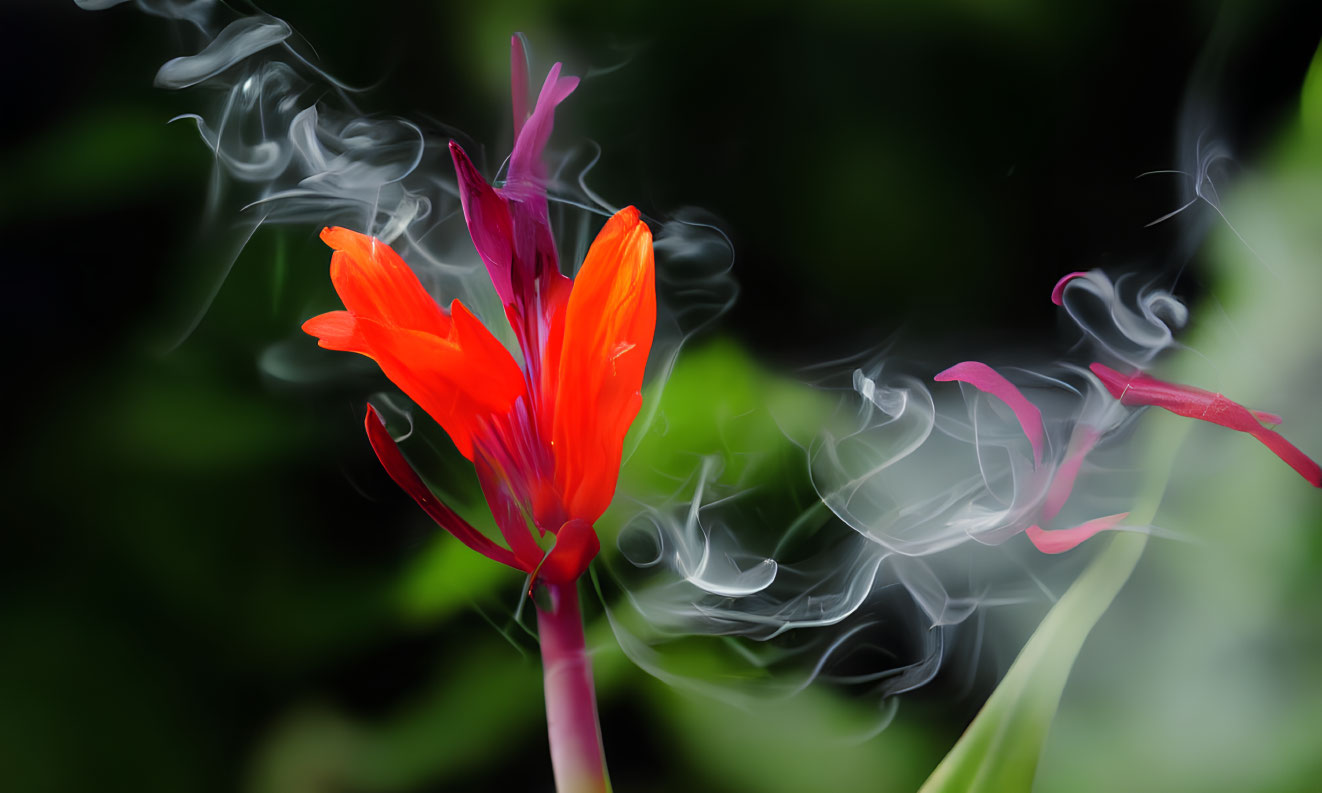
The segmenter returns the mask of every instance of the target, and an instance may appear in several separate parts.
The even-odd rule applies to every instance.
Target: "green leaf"
[[[668,380],[661,387],[653,386],[646,395],[647,402],[625,448],[635,448],[622,470],[622,486],[639,495],[652,491],[666,494],[698,467],[695,461],[705,456],[720,457],[726,480],[765,478],[764,467],[777,450],[793,449],[792,439],[812,436],[832,410],[833,398],[788,378],[776,377],[760,367],[741,346],[727,339],[716,339],[700,347],[685,350]],[[654,402],[657,408],[649,421],[649,409]]]
[[[1031,790],[1044,743],[1068,677],[1086,638],[1130,577],[1147,543],[1146,534],[1117,534],[1108,543],[1050,611],[1027,643],[974,721],[920,789],[919,793],[1002,793]],[[1136,526],[1150,523],[1163,497],[1180,444],[1190,425],[1183,419],[1169,415],[1155,415],[1149,423],[1148,446],[1143,458],[1151,475],[1128,522]]]
[[[1322,132],[1322,47],[1318,49],[1307,73],[1301,94],[1301,122],[1307,132],[1316,140],[1316,136]]]
[[[1145,535],[1117,535],[1059,601],[1027,643],[1005,677],[967,731],[922,787],[919,793],[999,791],[1030,791],[1045,738],[1069,673],[1089,632],[1127,581],[1146,543]]]

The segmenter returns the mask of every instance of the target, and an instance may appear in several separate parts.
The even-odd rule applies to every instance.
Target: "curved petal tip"
[[[1018,388],[988,365],[977,361],[965,361],[948,368],[935,376],[934,380],[940,382],[957,381],[967,383],[975,388],[998,398],[1011,409],[1032,447],[1035,466],[1040,466],[1045,446],[1045,433],[1040,409],[1024,396]]]
[[[1065,288],[1069,282],[1077,278],[1089,275],[1084,271],[1076,271],[1063,276],[1055,285],[1051,293],[1051,299],[1054,304],[1058,306],[1063,305],[1063,296]]]

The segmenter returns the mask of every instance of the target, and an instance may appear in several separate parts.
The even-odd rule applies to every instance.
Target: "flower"
[[[413,272],[389,246],[369,236],[341,228],[326,228],[320,237],[332,248],[331,279],[346,309],[311,318],[302,327],[326,348],[360,353],[375,360],[389,379],[443,427],[462,455],[471,460],[506,547],[485,536],[436,499],[406,461],[376,412],[369,406],[365,422],[370,443],[389,475],[441,526],[478,553],[555,585],[577,580],[600,548],[593,524],[609,505],[616,487],[624,436],[640,408],[643,372],[652,343],[656,309],[651,231],[631,206],[611,216],[591,246],[575,279],[561,274],[550,228],[542,153],[551,132],[553,109],[575,89],[578,78],[560,76],[560,63],[551,69],[531,113],[526,111],[523,46],[513,38],[515,143],[503,187],[487,184],[457,143],[450,144],[469,232],[513,327],[522,363],[456,298],[446,310],[434,301]],[[540,536],[554,535],[554,545],[546,552],[527,529],[530,521]]]

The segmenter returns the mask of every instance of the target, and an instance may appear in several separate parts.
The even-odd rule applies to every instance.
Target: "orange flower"
[[[615,491],[624,437],[640,407],[643,374],[654,332],[656,309],[651,232],[632,206],[608,219],[573,280],[560,273],[550,230],[540,153],[549,135],[551,110],[573,90],[575,78],[559,78],[559,64],[552,70],[536,106],[525,122],[516,103],[516,145],[506,186],[495,189],[485,182],[457,145],[451,144],[471,235],[491,275],[523,354],[523,366],[458,299],[447,310],[436,303],[402,259],[386,243],[343,228],[326,228],[320,236],[332,248],[331,279],[346,308],[311,318],[302,327],[326,348],[360,353],[374,359],[388,378],[441,425],[463,455],[474,462],[481,486],[508,548],[484,536],[439,502],[411,469],[372,408],[365,419],[370,442],[387,471],[440,525],[483,555],[556,584],[576,580],[600,548],[592,525],[608,506]],[[540,535],[555,534],[554,546],[546,553],[527,528],[530,521]]]

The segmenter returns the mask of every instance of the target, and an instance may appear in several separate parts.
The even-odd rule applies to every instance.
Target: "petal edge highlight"
[[[624,437],[640,407],[642,379],[655,331],[656,307],[652,234],[634,207],[627,207],[610,218],[594,241],[573,284],[568,301],[560,351],[552,439],[556,460],[555,480],[571,517],[593,522],[609,506],[618,478]]]

